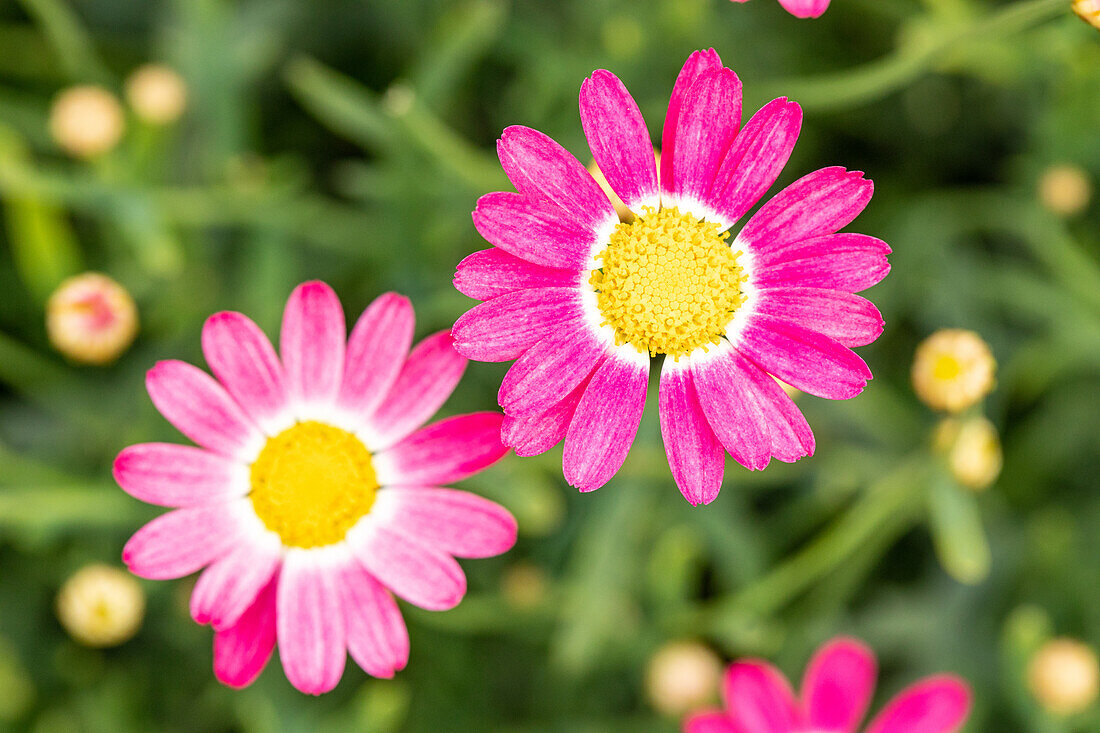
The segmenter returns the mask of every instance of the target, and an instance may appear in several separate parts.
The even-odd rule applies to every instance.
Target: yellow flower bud
[[[169,67],[157,64],[148,64],[137,69],[127,80],[125,89],[127,100],[137,116],[144,121],[154,124],[167,124],[175,121],[182,115],[187,103],[187,87],[182,77],[175,71]]]
[[[936,431],[933,444],[946,456],[951,473],[959,484],[977,491],[987,489],[998,477],[1003,465],[1003,455],[998,433],[992,423],[984,417],[975,417],[962,420],[950,418],[941,422]]]
[[[120,104],[112,93],[100,87],[87,85],[72,87],[65,90],[56,97],[50,112],[49,127],[52,136],[59,146],[71,154],[80,157],[93,157],[112,150],[121,138],[125,127],[124,115]]]
[[[975,332],[959,329],[945,329],[932,334],[921,343],[916,352],[911,374],[914,389],[919,398],[934,409],[952,412],[960,412],[974,405],[987,395],[994,387],[996,363],[987,344]]]
[[[1058,638],[1045,643],[1033,656],[1028,667],[1028,681],[1030,690],[1042,707],[1054,715],[1070,715],[1084,711],[1094,703],[1100,693],[1100,665],[1095,650],[1081,642],[1066,638]]]
[[[634,214],[626,205],[611,187],[604,174],[600,169],[596,162],[592,161],[588,167],[590,173],[596,181],[612,203],[619,217],[621,222],[631,222],[634,218]],[[655,150],[654,153],[657,169],[660,170],[660,152]]]
[[[655,653],[649,663],[646,676],[646,690],[651,705],[660,713],[671,716],[679,716],[712,703],[718,690],[722,672],[722,662],[711,649],[698,642],[681,641],[666,644]]]
[[[92,564],[78,571],[63,584],[57,599],[57,611],[59,619],[70,635],[81,644],[94,647],[116,646],[128,640],[139,630],[144,614],[145,598],[143,590],[133,577],[120,569],[100,564]]]
[[[1076,165],[1056,165],[1048,168],[1039,179],[1038,188],[1040,201],[1046,209],[1061,216],[1073,216],[1085,211],[1092,196],[1092,186],[1086,171]]]
[[[1098,29],[1100,29],[1100,0],[1074,0],[1073,9],[1078,16]]]
[[[113,361],[130,346],[137,333],[138,317],[136,306],[128,291],[109,277],[98,273],[88,272],[70,278],[62,283],[51,296],[46,306],[46,324],[48,336],[54,347],[65,356],[77,362],[100,365]]]

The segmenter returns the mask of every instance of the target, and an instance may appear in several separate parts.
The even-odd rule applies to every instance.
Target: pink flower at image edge
[[[829,6],[830,0],[779,0],[780,4],[790,13],[795,16],[801,18],[816,18],[821,16]],[[749,0],[732,0],[735,2],[746,2]]]
[[[856,639],[837,638],[823,646],[810,662],[804,676],[800,695],[796,696],[787,679],[773,666],[766,662],[753,660],[735,662],[727,669],[722,690],[726,710],[704,711],[691,716],[684,722],[683,733],[856,733],[866,715],[876,686],[877,664],[872,651]],[[971,693],[965,681],[949,675],[936,675],[924,679],[906,688],[891,700],[866,728],[866,733],[956,733],[969,716]]]

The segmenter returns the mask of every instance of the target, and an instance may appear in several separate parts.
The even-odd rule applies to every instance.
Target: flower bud
[[[924,339],[916,351],[911,374],[914,389],[919,398],[934,409],[957,413],[971,407],[987,395],[994,388],[996,363],[987,344],[975,332],[959,329],[943,329]]]
[[[121,138],[125,127],[125,121],[121,106],[115,96],[107,90],[97,86],[86,85],[72,87],[61,92],[54,100],[49,119],[50,133],[59,146],[74,156],[87,158],[102,154],[114,148]]]
[[[109,277],[98,273],[88,272],[66,279],[51,295],[46,308],[46,324],[49,340],[59,352],[76,362],[99,365],[110,363],[123,353],[135,338],[139,326],[136,306],[128,291]]]
[[[141,587],[133,577],[120,569],[100,564],[92,564],[78,571],[63,584],[57,599],[57,613],[62,625],[76,641],[87,646],[98,647],[114,646],[129,640],[139,629],[144,615],[145,597]]]
[[[1076,165],[1056,165],[1048,168],[1039,179],[1038,187],[1039,197],[1043,206],[1050,211],[1061,216],[1073,216],[1085,211],[1092,196],[1092,186],[1086,171]]]
[[[1045,643],[1033,656],[1028,666],[1028,682],[1031,692],[1043,708],[1054,715],[1071,715],[1084,711],[1094,703],[1100,693],[1100,665],[1095,650],[1081,642],[1066,638],[1058,638]]]
[[[962,420],[951,418],[942,421],[936,431],[934,442],[937,448],[945,455],[952,474],[957,482],[963,486],[977,491],[987,489],[998,477],[1003,465],[1003,455],[998,433],[992,423],[984,417],[975,417]]]
[[[1073,10],[1078,16],[1098,29],[1100,29],[1100,0],[1074,0],[1073,5]]]
[[[698,642],[689,641],[667,643],[655,653],[649,663],[646,678],[646,690],[651,704],[660,713],[670,716],[678,716],[712,703],[719,686],[722,672],[721,660],[711,649]]]
[[[182,77],[175,71],[169,67],[157,64],[148,64],[137,69],[127,80],[125,90],[127,100],[137,116],[148,123],[157,124],[167,124],[175,121],[182,115],[187,103],[187,87]]]

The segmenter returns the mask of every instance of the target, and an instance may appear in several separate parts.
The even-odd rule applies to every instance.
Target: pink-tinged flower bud
[[[51,135],[57,144],[67,152],[77,157],[90,158],[107,152],[116,146],[122,136],[125,126],[123,110],[115,96],[107,90],[97,86],[86,85],[72,87],[61,92],[54,100],[49,119],[49,127]]]
[[[1074,12],[1081,18],[1100,30],[1100,0],[1074,0],[1073,7]]]
[[[709,648],[700,643],[691,641],[681,641],[666,644],[657,651],[649,662],[646,679],[646,691],[650,702],[657,711],[670,716],[678,716],[695,709],[712,703],[722,674],[722,663],[716,654]]]
[[[137,581],[126,572],[106,565],[94,564],[82,568],[64,583],[57,598],[57,611],[59,619],[69,634],[78,642],[86,646],[99,647],[115,646],[132,638],[142,624],[145,606],[145,595]]]
[[[1058,638],[1045,643],[1033,656],[1028,667],[1028,681],[1030,690],[1042,707],[1054,715],[1072,715],[1088,709],[1097,699],[1100,689],[1100,663],[1095,650],[1082,642],[1067,638]]]
[[[945,329],[932,334],[921,343],[916,352],[911,374],[914,389],[919,398],[934,409],[957,413],[971,407],[987,395],[995,385],[996,362],[987,344],[975,332],[958,329]]]
[[[56,289],[47,303],[46,324],[48,336],[53,346],[66,357],[76,362],[99,365],[110,363],[120,356],[132,343],[138,330],[138,316],[136,306],[128,291],[112,279],[102,274],[90,272],[69,278]]]
[[[126,82],[126,98],[137,116],[144,121],[154,124],[167,124],[175,121],[182,115],[187,103],[187,88],[184,80],[174,69],[158,64],[148,64],[137,69]]]
[[[1082,213],[1088,206],[1092,195],[1092,185],[1087,173],[1080,166],[1064,164],[1049,167],[1039,179],[1038,190],[1040,201],[1045,208],[1058,215],[1069,217]]]

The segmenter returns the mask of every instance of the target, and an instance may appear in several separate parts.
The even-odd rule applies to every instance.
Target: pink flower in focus
[[[501,506],[472,494],[439,486],[466,478],[500,459],[506,451],[499,438],[502,415],[490,412],[461,415],[419,427],[441,407],[459,381],[466,365],[445,331],[428,337],[409,352],[414,327],[412,306],[406,298],[392,293],[379,297],[365,310],[348,339],[342,307],[333,290],[320,281],[301,284],[287,302],[280,339],[281,359],[257,325],[240,313],[224,312],[209,317],[202,332],[203,353],[217,379],[182,361],[160,361],[147,375],[148,392],[159,411],[199,447],[159,443],[135,445],[120,452],[113,471],[121,488],[144,502],[176,508],[143,526],[127,543],[122,558],[134,574],[151,579],[179,578],[204,568],[191,595],[191,616],[214,627],[214,669],[219,681],[235,687],[247,686],[261,672],[277,643],[287,679],[302,692],[317,694],[333,689],[342,676],[347,652],[371,676],[391,677],[407,663],[410,639],[391,592],[424,609],[441,610],[456,606],[466,592],[466,578],[454,557],[483,558],[506,552],[516,540],[516,520]]]
[[[829,6],[830,0],[779,0],[780,4],[790,13],[795,16],[801,18],[816,18],[821,16]],[[736,2],[745,2],[748,0],[732,0]]]
[[[692,715],[684,722],[683,733],[856,733],[872,699],[877,675],[876,660],[871,650],[857,640],[838,638],[820,648],[805,671],[800,698],[796,697],[789,683],[777,669],[763,661],[742,661],[732,664],[727,670],[722,690],[726,707],[725,711],[707,711]],[[962,680],[948,675],[938,675],[926,678],[908,687],[891,700],[866,729],[866,733],[953,733],[961,728],[970,711],[970,690]]]
[[[502,166],[519,193],[491,193],[481,198],[473,215],[476,228],[495,247],[472,254],[458,266],[454,285],[466,295],[484,301],[459,318],[452,332],[459,352],[479,361],[516,361],[503,380],[497,399],[505,412],[502,439],[521,456],[538,455],[564,440],[564,478],[584,492],[601,487],[618,471],[632,445],[645,404],[651,357],[664,355],[658,401],[662,433],[672,475],[691,504],[713,502],[722,484],[725,452],[750,469],[763,469],[773,457],[790,462],[814,452],[814,437],[803,415],[771,375],[802,391],[834,400],[859,395],[872,373],[850,348],[872,342],[882,333],[882,318],[873,304],[853,293],[874,285],[889,272],[887,244],[866,235],[836,233],[859,214],[871,198],[873,186],[862,174],[834,166],[809,174],[774,196],[736,232],[730,231],[775,183],[790,155],[801,127],[801,107],[785,98],[772,100],[741,127],[741,82],[712,49],[690,55],[674,86],[663,132],[659,177],[647,125],[622,82],[609,71],[596,71],[580,88],[581,120],[595,161],[612,188],[636,216],[621,223],[606,195],[581,163],[546,135],[525,127],[506,128],[497,147]]]

